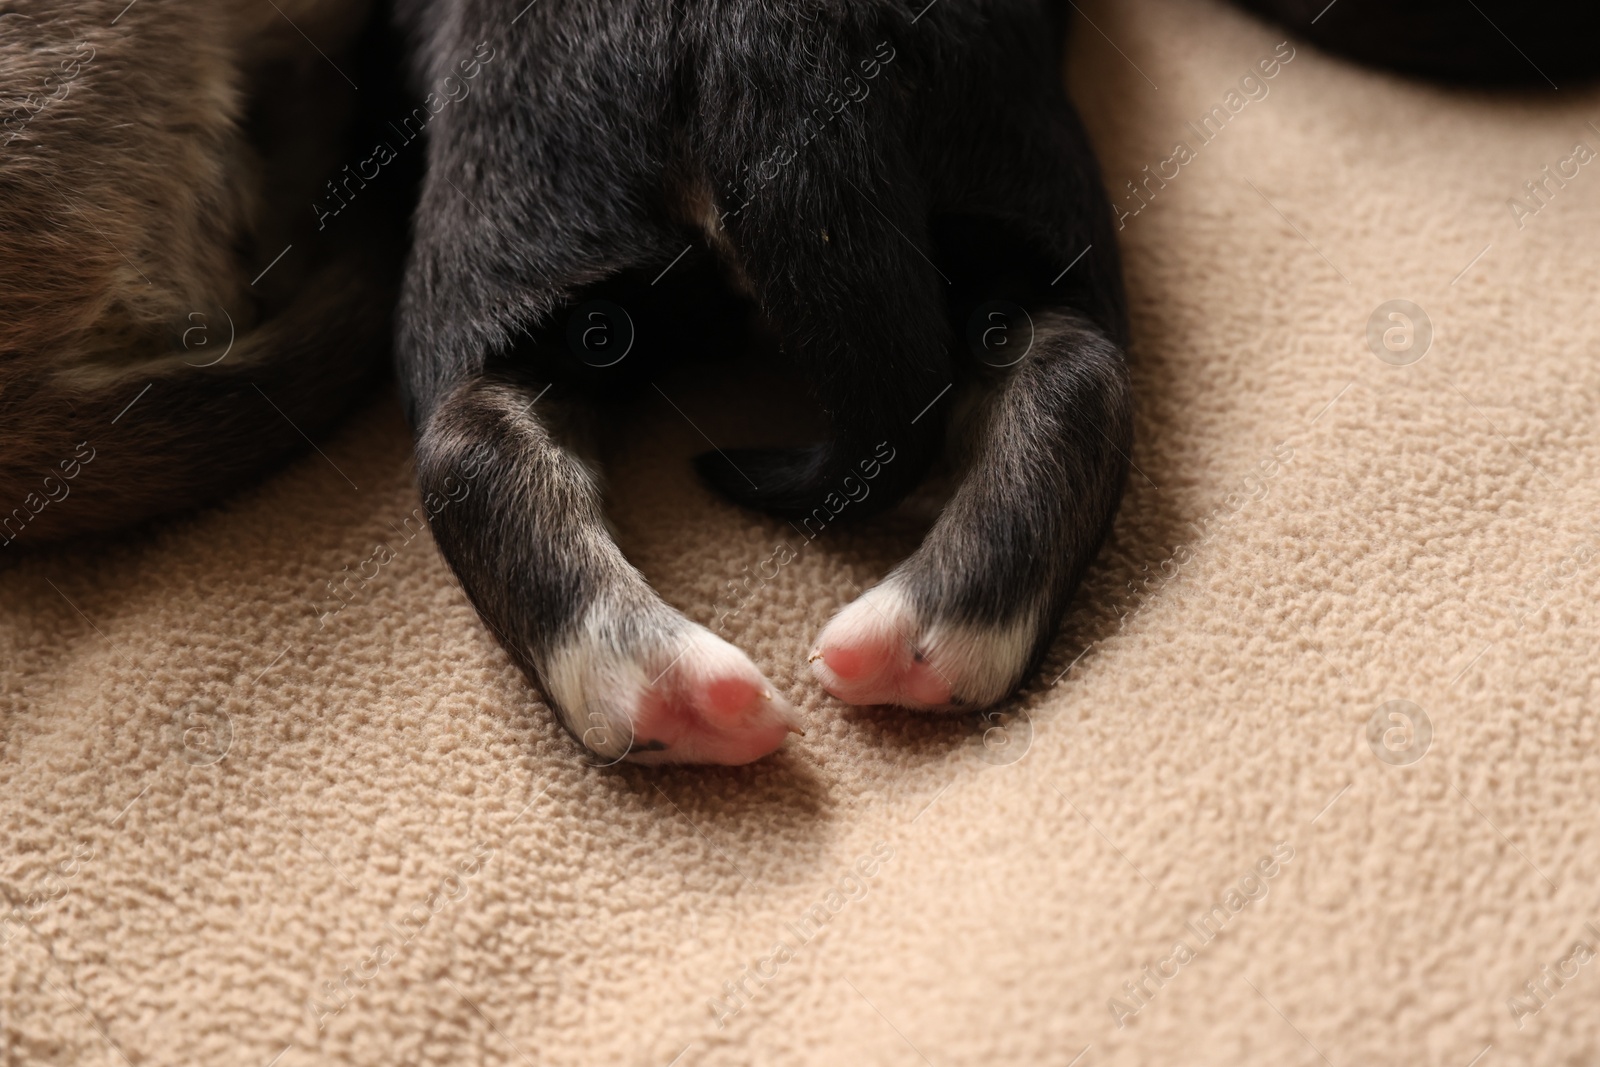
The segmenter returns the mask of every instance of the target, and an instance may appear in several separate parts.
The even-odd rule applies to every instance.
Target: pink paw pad
[[[736,765],[758,760],[781,747],[790,733],[801,733],[796,712],[740,651],[701,627],[691,627],[638,661],[613,649],[576,648],[565,653],[568,661],[551,679],[566,683],[552,695],[562,708],[579,708],[574,732],[607,763],[624,759],[641,763],[685,762]]]
[[[953,684],[917,646],[921,636],[916,621],[892,593],[874,591],[844,610],[825,630],[811,658],[813,669],[829,693],[850,704],[893,704],[929,708],[950,706]]]
[[[813,660],[813,668],[830,694],[851,704],[897,704],[920,707],[942,707],[951,704],[951,683],[908,643],[869,642],[864,644],[823,644]]]
[[[852,644],[826,646],[821,653],[823,662],[843,682],[852,683],[876,677],[891,669],[895,655],[893,641],[872,641],[862,640]]]
[[[705,711],[722,718],[734,718],[760,701],[763,687],[742,676],[724,676],[712,680],[704,685],[700,703]]]
[[[810,658],[813,671],[831,696],[855,705],[889,704],[925,710],[961,710],[984,706],[1005,696],[1015,686],[1029,654],[1034,633],[1031,619],[1006,627],[959,626],[924,621],[905,592],[891,580],[867,592],[838,613],[822,633]]]

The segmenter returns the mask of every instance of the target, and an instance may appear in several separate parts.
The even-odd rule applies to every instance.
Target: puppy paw
[[[914,709],[962,711],[988,706],[1005,697],[1018,685],[1030,659],[1039,628],[1027,611],[1013,624],[995,626],[956,621],[937,610],[918,609],[917,600],[906,585],[891,577],[841,610],[824,629],[810,657],[812,669],[830,695],[855,705],[892,704]]]
[[[790,732],[802,734],[797,713],[742,652],[706,629],[679,619],[676,625],[641,636],[641,626],[590,625],[551,658],[543,671],[548,698],[556,704],[571,732],[604,762],[745,764],[779,749]]]

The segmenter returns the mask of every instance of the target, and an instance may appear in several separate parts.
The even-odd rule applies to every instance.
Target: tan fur
[[[187,3],[151,0],[7,0],[0,23],[0,517],[9,513],[84,440],[122,438],[85,470],[106,484],[70,505],[32,512],[29,537],[106,527],[199,500],[260,462],[250,441],[229,441],[226,427],[217,427],[217,448],[236,444],[247,452],[213,470],[181,470],[204,456],[194,440],[187,456],[171,439],[194,435],[169,423],[220,392],[238,392],[237,365],[252,358],[269,365],[283,349],[251,340],[265,321],[290,310],[317,264],[301,254],[286,257],[257,288],[249,283],[309,220],[309,199],[342,152],[338,137],[355,93],[335,63],[368,15],[369,0],[209,0]],[[302,129],[275,147],[253,143],[246,122],[253,100],[298,113]],[[150,381],[164,382],[165,408],[146,407],[142,426],[117,426],[119,412]],[[202,353],[185,350],[186,330],[202,322],[215,343]],[[235,338],[234,366],[211,371],[193,369],[222,352],[227,338]],[[353,306],[350,313],[370,331],[385,313]],[[277,402],[299,408],[298,397]]]

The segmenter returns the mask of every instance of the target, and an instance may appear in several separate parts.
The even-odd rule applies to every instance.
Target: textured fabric
[[[11,910],[0,931],[0,1015],[5,1062],[23,1064],[739,1064],[1581,1064],[1600,1060],[1600,866],[1596,739],[1600,361],[1591,295],[1600,269],[1600,170],[1573,160],[1575,143],[1600,148],[1600,95],[1575,85],[1511,96],[1451,92],[1349,67],[1300,46],[1270,79],[1241,83],[1284,35],[1205,0],[1097,0],[1076,21],[1069,77],[1123,210],[1138,393],[1137,465],[1115,531],[1019,717],[938,719],[839,707],[808,680],[804,651],[830,613],[910,548],[915,527],[893,520],[800,543],[793,529],[714,500],[691,477],[688,455],[782,427],[781,397],[721,374],[683,374],[662,384],[692,423],[656,396],[641,402],[619,441],[612,485],[620,541],[669,601],[738,642],[805,713],[809,730],[773,759],[737,770],[591,768],[474,617],[417,519],[407,434],[392,399],[375,403],[287,469],[212,510],[122,538],[8,556],[4,568],[0,887]],[[1420,361],[1421,321],[1372,316],[1392,299],[1417,304],[1433,335]],[[1141,208],[1123,182],[1172,175]]]

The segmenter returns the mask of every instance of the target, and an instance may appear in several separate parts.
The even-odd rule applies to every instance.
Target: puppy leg
[[[1108,530],[1121,494],[1131,445],[1131,396],[1123,352],[1124,300],[1111,222],[1090,147],[1058,86],[1018,84],[1009,99],[1038,102],[1034,114],[1021,119],[995,113],[965,127],[966,137],[931,138],[926,172],[937,176],[934,230],[940,237],[939,263],[952,280],[950,308],[956,330],[982,340],[995,299],[1011,309],[1008,347],[968,352],[969,396],[977,399],[963,437],[968,448],[961,483],[916,554],[828,623],[812,652],[813,669],[828,690],[846,702],[937,709],[984,707],[1010,694],[1042,658],[1071,594]],[[976,67],[1003,77],[1014,68],[999,56]],[[956,90],[985,79],[968,72],[950,80]],[[959,99],[950,99],[943,114],[970,114]]]
[[[664,603],[611,540],[604,521],[597,469],[576,450],[573,413],[556,400],[572,390],[557,384],[548,398],[520,382],[530,376],[571,378],[572,365],[591,371],[559,341],[587,290],[632,269],[656,276],[680,254],[682,236],[669,225],[651,160],[661,152],[570,152],[568,130],[589,127],[561,109],[581,109],[588,98],[537,83],[572,71],[561,63],[539,61],[534,50],[544,21],[584,14],[583,5],[532,9],[518,39],[530,53],[519,61],[509,45],[467,97],[441,114],[430,130],[429,160],[399,314],[397,353],[401,382],[417,438],[418,477],[438,546],[486,623],[579,741],[606,761],[745,763],[777,749],[793,726],[793,712],[744,655]],[[535,99],[540,112],[523,123],[508,119]]]
[[[973,455],[959,487],[917,552],[877,585],[840,612],[824,630],[811,657],[814,671],[832,695],[852,704],[894,704],[916,708],[958,709],[986,706],[1008,695],[1043,654],[1066,602],[1104,534],[1121,491],[1131,414],[1123,355],[1099,328],[1075,313],[1055,312],[1035,316],[1033,346],[982,406],[975,429]]]
[[[432,527],[439,545],[480,613],[524,671],[539,684],[569,732],[606,761],[741,763],[769,754],[798,726],[791,707],[740,651],[665,604],[622,554],[605,529],[597,470],[575,449],[575,414],[508,380],[479,375],[461,383],[434,410],[417,442],[418,472],[424,498],[438,497]]]

